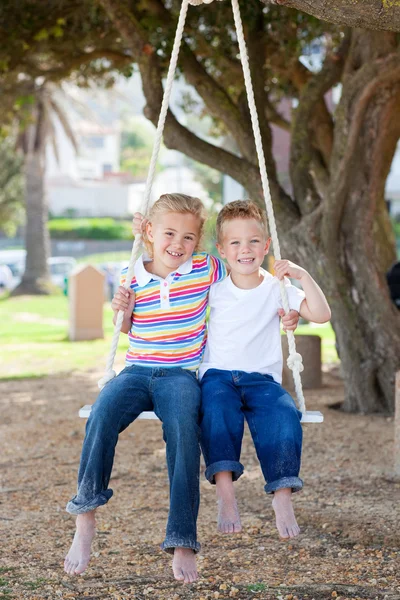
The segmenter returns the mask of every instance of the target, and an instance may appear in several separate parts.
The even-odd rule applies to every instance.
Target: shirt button
[[[167,296],[164,295],[163,298],[165,301],[167,298]]]
[[[164,286],[167,286],[168,285],[167,282],[164,282]]]

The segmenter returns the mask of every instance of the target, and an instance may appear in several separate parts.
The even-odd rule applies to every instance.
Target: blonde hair
[[[173,193],[175,194],[163,194],[151,207],[148,217],[149,222],[151,223],[160,215],[171,212],[183,214],[191,214],[199,220],[199,238],[195,249],[198,250],[201,241],[205,220],[206,222],[207,214],[205,208],[200,199],[183,194]],[[143,241],[149,255],[152,257],[153,253],[153,246],[147,236],[146,231],[143,234]]]
[[[256,203],[250,200],[236,200],[225,205],[221,210],[218,215],[216,223],[216,229],[217,241],[220,243],[222,239],[222,230],[225,222],[237,219],[253,219],[257,221],[263,229],[264,233],[268,236],[268,226],[266,214],[260,208]]]

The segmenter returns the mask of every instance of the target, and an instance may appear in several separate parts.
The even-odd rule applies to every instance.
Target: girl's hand
[[[131,289],[127,289],[122,286],[119,286],[118,291],[114,295],[111,304],[113,311],[123,310],[125,314],[124,317],[131,317],[135,304],[135,292]]]
[[[141,213],[137,212],[133,214],[132,226],[132,230],[134,237],[135,235],[143,233],[144,230],[148,221]]]
[[[282,280],[286,276],[293,279],[300,280],[306,275],[307,275],[307,271],[301,267],[288,260],[282,259],[284,260],[276,260],[273,266],[277,279]]]
[[[283,329],[283,331],[293,331],[297,328],[300,316],[296,310],[291,310],[285,315],[284,309],[278,309],[278,313],[281,318]]]

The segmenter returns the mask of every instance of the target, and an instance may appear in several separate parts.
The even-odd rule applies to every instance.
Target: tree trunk
[[[25,243],[26,253],[25,271],[21,282],[13,292],[13,295],[32,294],[51,294],[51,285],[47,261],[50,254],[50,241],[47,227],[48,211],[44,176],[45,172],[43,155],[39,150],[26,153],[24,159],[26,218]]]
[[[314,250],[317,261],[316,269],[311,269],[327,294],[332,310],[332,322],[336,334],[346,391],[344,409],[353,412],[392,412],[394,408],[394,384],[396,371],[400,369],[400,316],[390,299],[385,274],[396,257],[394,240],[384,199],[385,184],[400,133],[400,71],[398,64],[397,43],[393,34],[359,31],[354,33],[352,46],[343,80],[342,98],[336,112],[335,141],[330,167],[331,173],[330,184],[317,237],[318,245]]]

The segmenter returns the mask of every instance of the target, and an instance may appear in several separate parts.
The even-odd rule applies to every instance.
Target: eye
[[[259,243],[259,240],[258,239],[255,239],[251,240],[251,243]]]
[[[237,241],[233,241],[232,240],[231,245],[236,245],[240,243]]]
[[[189,241],[194,241],[194,238],[190,236],[186,236],[185,239]]]
[[[168,236],[173,236],[173,232],[167,231],[166,234]]]

